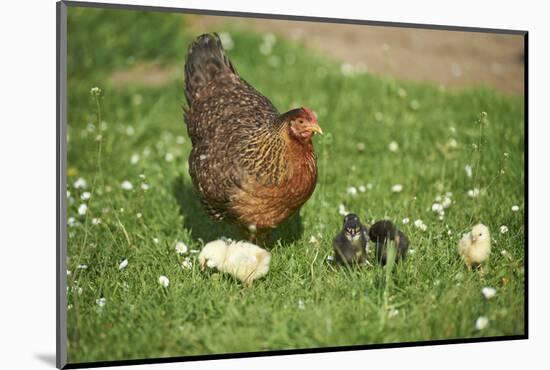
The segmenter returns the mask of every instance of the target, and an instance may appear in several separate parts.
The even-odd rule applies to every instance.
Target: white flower
[[[477,188],[473,188],[475,189],[468,190],[467,195],[473,198],[474,198],[478,197],[480,194],[480,190]]]
[[[339,207],[339,211],[338,211],[340,215],[345,216],[349,213],[345,208],[344,204],[340,204]]]
[[[391,309],[393,310],[389,311],[388,316],[390,318],[397,316],[399,314],[399,310],[397,309]]]
[[[200,250],[195,249],[191,249],[190,248],[189,253],[194,254],[200,253]]]
[[[436,203],[432,204],[432,208],[431,206],[433,212],[441,214],[443,211],[444,213],[444,208],[442,204],[438,203]]]
[[[363,193],[367,190],[366,189],[364,185],[360,185],[358,188],[359,192],[361,192]]]
[[[481,291],[482,295],[487,299],[489,299],[493,298],[496,294],[496,289],[491,287],[483,287]]]
[[[78,214],[82,216],[85,215],[88,209],[88,206],[85,204],[81,204],[78,209]]]
[[[141,213],[137,213],[136,216],[137,218],[141,218],[142,216],[142,214]]]
[[[483,316],[480,316],[476,321],[475,326],[477,330],[482,330],[487,327],[489,321],[487,317]]]
[[[367,185],[367,189],[370,190],[374,189],[373,188],[373,184],[372,183],[368,183]]]
[[[118,270],[122,270],[125,269],[128,265],[128,260],[126,259],[124,260],[120,263],[118,268],[120,269]]]
[[[308,242],[313,244],[318,242],[317,238],[313,235],[312,234],[309,240],[310,241]]]
[[[515,205],[511,207],[511,210],[514,212],[518,212],[519,210],[519,206],[517,205]]]
[[[457,141],[453,138],[452,138],[448,140],[447,145],[452,148],[456,148],[458,145]]]
[[[83,189],[87,187],[87,183],[86,180],[81,177],[80,176],[73,184],[74,188],[79,189]]]
[[[92,95],[99,96],[101,93],[101,89],[98,87],[92,87],[90,91],[91,96]]]
[[[67,221],[67,225],[70,227],[72,227],[76,225],[76,221],[74,217],[69,217]]]
[[[130,161],[130,163],[133,164],[137,164],[140,159],[140,158],[139,154],[135,153],[131,156]]]
[[[160,243],[159,242],[159,239],[154,237],[153,239],[152,237],[153,242],[156,244]]]
[[[409,218],[404,218],[402,221],[403,224],[405,225],[409,223],[410,222]]]
[[[159,277],[158,281],[161,286],[165,288],[167,288],[169,285],[169,279],[165,276],[163,275]]]
[[[84,270],[88,268],[88,266],[84,264],[81,264],[76,267],[79,269],[80,269]]]
[[[185,258],[181,265],[181,268],[184,269],[192,269],[193,264],[190,259],[191,258],[187,258],[189,257]]]
[[[399,146],[397,142],[393,141],[389,143],[388,147],[389,151],[393,152],[397,152],[399,150]]]
[[[421,219],[418,219],[414,221],[414,226],[418,228],[423,231],[426,231],[427,229],[427,225],[425,225]]]
[[[394,192],[401,192],[403,188],[404,187],[400,184],[396,184],[394,185],[393,185],[391,189],[393,193]]]
[[[91,221],[93,226],[94,225],[99,225],[97,224],[101,223],[101,219],[97,218],[93,218]]]
[[[70,198],[71,193],[69,192],[71,191],[67,190],[67,198]]]
[[[123,190],[127,190],[128,191],[133,189],[133,187],[132,183],[126,180],[121,183],[121,187]]]
[[[471,165],[466,165],[465,168],[466,173],[467,177],[471,178],[473,174],[472,167]]]
[[[68,270],[66,272],[68,277],[71,273],[71,272],[72,271]]]
[[[409,252],[410,255],[414,255],[416,252],[416,250],[414,249],[410,249]]]
[[[182,242],[180,241],[178,241],[175,246],[175,249],[178,254],[182,255],[187,253],[188,251],[188,246]]]
[[[342,75],[346,76],[350,76],[354,74],[355,70],[354,66],[351,64],[346,62],[341,64],[341,68],[340,68]]]
[[[96,299],[96,304],[100,307],[104,307],[106,303],[106,299],[102,297],[103,298]]]
[[[357,189],[353,186],[349,187],[348,187],[346,191],[348,192],[346,193],[352,196],[356,196],[357,194]]]
[[[333,255],[329,255],[328,257],[327,255],[327,261],[331,262],[334,261],[334,257]]]
[[[141,185],[141,189],[145,191],[147,191],[149,189],[149,185],[145,183],[142,183]]]
[[[503,225],[500,228],[501,235],[502,234],[504,234],[508,232],[509,231],[507,226]]]
[[[174,159],[174,157],[172,153],[168,152],[169,153],[166,153],[165,157],[165,161],[168,162],[172,162]]]
[[[305,305],[303,301],[304,300],[299,300],[298,303],[298,307],[300,310],[304,310],[305,309]]]
[[[91,193],[89,192],[83,192],[81,195],[81,199],[85,201],[86,200],[90,199],[91,195]]]
[[[452,201],[450,197],[446,196],[442,198],[442,203],[441,203],[444,209],[449,208],[452,203]]]

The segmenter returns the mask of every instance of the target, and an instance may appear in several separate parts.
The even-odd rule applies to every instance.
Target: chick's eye
[[[482,236],[482,233],[479,233],[479,236]]]

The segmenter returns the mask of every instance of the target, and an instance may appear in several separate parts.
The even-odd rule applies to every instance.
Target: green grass
[[[315,110],[325,135],[314,139],[320,172],[316,191],[296,217],[276,231],[270,274],[247,290],[228,276],[201,272],[192,254],[193,269],[182,269],[173,245],[179,240],[198,250],[202,242],[236,234],[229,226],[209,221],[200,207],[188,174],[187,157],[191,147],[182,118],[182,76],[162,86],[148,87],[135,81],[122,86],[109,83],[113,71],[145,63],[182,67],[187,43],[193,38],[184,16],[69,8],[68,215],[76,220],[68,229],[68,362],[77,362],[414,341],[524,334],[524,328],[524,105],[521,97],[506,97],[489,89],[445,90],[426,84],[408,83],[364,73],[343,75],[339,64],[302,46],[278,39],[268,57],[259,51],[263,36],[242,30],[230,30],[235,46],[229,53],[240,74],[271,99],[281,111],[303,104]],[[409,236],[413,251],[405,263],[396,265],[391,275],[378,265],[354,270],[332,268],[326,258],[332,254],[331,243],[343,220],[337,209],[341,203],[368,224],[388,216]],[[459,236],[480,220],[491,228],[493,239],[493,254],[483,273],[467,270],[455,252]],[[430,209],[436,197],[452,191],[453,202],[442,221]],[[497,288],[497,297],[486,301],[479,292],[485,285]],[[351,197],[345,189],[369,184],[371,189]],[[474,323],[479,316],[490,318],[486,329],[477,331]],[[73,183],[82,176],[87,182],[87,189],[75,189]],[[171,279],[166,290],[157,281],[161,274]],[[80,217],[77,211],[81,203],[88,203],[88,212]],[[99,99],[89,93],[94,85],[103,89]],[[466,194],[475,187],[482,193],[476,200]],[[391,140],[400,144],[397,153],[387,150]],[[420,218],[427,226],[425,233],[413,225]],[[473,178],[466,177],[465,165],[473,165]],[[134,184],[131,191],[120,188],[124,180]],[[126,258],[130,264],[120,272],[117,266]],[[401,193],[390,191],[394,184],[404,185]],[[89,201],[79,199],[84,191],[92,192]],[[95,300],[104,297],[107,304],[100,308]],[[498,232],[502,224],[510,229],[505,235]],[[363,152],[357,150],[358,142],[366,145]],[[140,155],[137,163],[130,163],[133,155]],[[411,223],[403,225],[401,219],[408,217]],[[510,211],[517,203],[520,212]],[[308,241],[313,234],[319,243]]]

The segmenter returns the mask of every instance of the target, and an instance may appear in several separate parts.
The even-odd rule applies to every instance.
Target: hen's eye
[[[301,124],[303,124],[303,120],[301,120],[297,121]]]

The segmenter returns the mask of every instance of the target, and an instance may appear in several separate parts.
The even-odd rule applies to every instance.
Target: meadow
[[[69,363],[144,358],[466,338],[524,335],[525,230],[524,105],[521,96],[506,96],[485,87],[458,90],[378,76],[328,58],[315,51],[273,35],[234,28],[217,29],[238,72],[283,111],[303,105],[314,109],[325,135],[313,138],[320,171],[316,191],[296,216],[274,231],[270,273],[247,290],[229,276],[200,271],[196,258],[203,243],[223,236],[240,238],[230,226],[210,221],[202,210],[189,178],[187,159],[191,146],[182,116],[183,94],[183,67],[188,43],[196,36],[184,15],[69,8],[68,45],[67,209],[68,355]],[[412,242],[407,260],[389,272],[375,264],[358,269],[336,268],[330,262],[332,239],[341,228],[343,210],[355,213],[368,225],[384,217],[393,220]],[[467,270],[455,250],[460,237],[479,221],[490,227],[493,240],[493,253],[483,272]],[[488,300],[480,293],[483,287],[495,287],[496,295]],[[150,80],[139,77],[139,70],[156,71]],[[446,204],[443,215],[432,210],[433,203]],[[189,249],[180,255],[175,247],[179,241]],[[160,275],[170,279],[167,288],[159,284]],[[486,325],[475,325],[479,317],[487,318]]]

